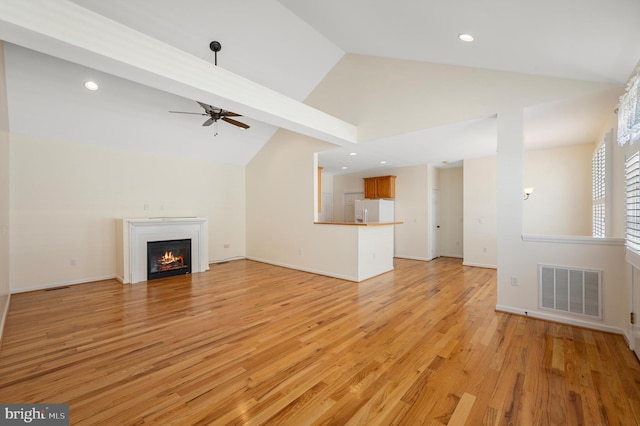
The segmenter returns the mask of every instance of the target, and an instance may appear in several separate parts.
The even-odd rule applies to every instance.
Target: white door
[[[439,217],[438,210],[439,212],[439,194],[438,189],[432,189],[431,204],[430,206],[431,210],[431,220],[432,218],[431,227],[430,239],[431,251],[431,258],[434,259],[440,256],[439,253],[440,230]]]
[[[359,192],[355,193],[344,193],[344,222],[355,222],[355,201],[364,199],[364,192]]]

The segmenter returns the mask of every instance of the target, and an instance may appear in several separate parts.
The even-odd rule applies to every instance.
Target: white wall
[[[358,276],[358,231],[355,226],[322,225],[314,224],[316,212],[316,197],[317,163],[315,153],[327,148],[330,144],[280,129],[246,167],[246,187],[247,203],[246,208],[247,258],[302,270],[356,280]]]
[[[524,151],[524,187],[532,186],[536,189],[523,206],[523,228],[525,234],[570,235],[592,236],[592,157],[594,149],[594,143],[563,146],[555,148],[530,151]]]
[[[442,256],[457,257],[461,258],[464,256],[463,237],[464,234],[463,229],[464,216],[463,203],[463,184],[464,175],[462,166],[461,167],[449,168],[438,169],[439,177],[439,211],[438,215],[439,219],[438,224],[441,226],[439,230],[439,254]]]
[[[4,58],[4,44],[0,40],[0,339],[1,341],[5,317],[9,309],[10,287],[10,193],[10,147],[6,85]]]
[[[498,221],[497,244],[498,250],[497,309],[499,310],[566,322],[626,334],[628,311],[624,307],[628,306],[628,292],[625,280],[624,247],[621,243],[600,244],[596,241],[564,242],[558,241],[523,241],[522,234],[524,200],[522,194],[523,181],[522,172],[524,164],[523,145],[523,126],[522,111],[515,108],[498,113],[498,147],[497,164],[498,192],[497,203]],[[603,287],[604,317],[602,321],[548,312],[538,307],[539,293],[537,272],[539,264],[546,264],[565,267],[598,269],[603,271]],[[515,277],[518,285],[512,285]]]
[[[497,157],[487,157],[464,160],[463,174],[464,178],[463,204],[464,216],[463,236],[464,246],[464,265],[494,268],[497,266]]]
[[[594,145],[589,143],[523,152],[524,173],[520,173],[524,186],[534,186],[535,190],[531,197],[523,203],[523,233],[527,234],[591,236],[591,161]],[[496,215],[497,189],[496,157],[464,160],[464,262],[469,265],[497,267],[496,238],[497,228]]]
[[[115,219],[124,217],[199,216],[209,218],[209,253],[211,261],[245,256],[245,184],[244,167],[147,154],[126,150],[15,134],[11,134],[11,291],[16,292],[56,285],[90,281],[115,276]]]

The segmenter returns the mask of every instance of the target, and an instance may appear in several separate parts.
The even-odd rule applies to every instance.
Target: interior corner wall
[[[463,168],[460,167],[438,169],[439,173],[440,198],[438,216],[439,234],[439,255],[443,256],[452,257],[463,258],[464,253],[463,246],[463,178]]]
[[[434,194],[436,191],[439,195],[440,187],[440,175],[437,168],[433,165],[430,164],[426,166],[427,168],[427,185],[426,189],[427,205],[427,211],[428,211],[426,228],[427,232],[427,256],[426,260],[431,260],[439,256],[438,249],[438,236],[436,233],[438,207],[437,205],[438,201],[434,200]]]
[[[8,113],[4,56],[4,44],[0,40],[0,341],[2,337],[4,322],[9,308],[10,288],[10,264],[9,260],[10,254],[10,189],[10,146]]]
[[[592,158],[594,147],[593,142],[583,144],[569,145],[548,149],[524,151],[524,187],[533,186],[535,190],[523,206],[523,234],[592,236]]]
[[[463,176],[463,261],[464,265],[493,268],[497,268],[497,159],[494,155],[490,157],[478,158],[464,160]]]
[[[210,261],[245,256],[245,166],[215,164],[210,162],[163,156],[109,147],[11,133],[10,221],[11,239],[10,249],[11,293],[116,277],[116,218],[200,216],[208,219]]]
[[[395,255],[399,257],[420,260],[430,260],[430,219],[429,206],[430,192],[429,187],[431,183],[429,165],[419,165],[392,169],[383,174],[391,174],[396,176],[395,220],[403,222],[403,224],[395,226]]]
[[[280,128],[246,166],[246,184],[247,204],[246,208],[247,258],[281,266],[358,281],[358,265],[357,226],[348,226],[314,224],[316,200],[315,182],[317,178],[317,163],[315,153],[327,149],[330,144],[292,132]]]

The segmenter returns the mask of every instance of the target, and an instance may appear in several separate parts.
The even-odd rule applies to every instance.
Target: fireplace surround
[[[116,263],[117,278],[123,283],[136,283],[148,280],[147,269],[147,242],[191,239],[191,273],[209,271],[208,258],[208,227],[206,218],[189,217],[187,218],[158,218],[136,219],[116,219],[116,244],[117,250]]]

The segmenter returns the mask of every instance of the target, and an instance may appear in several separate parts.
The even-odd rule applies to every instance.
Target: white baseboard
[[[471,262],[464,262],[463,260],[463,266],[477,267],[484,268],[493,269],[497,269],[497,265],[488,264],[484,264]]]
[[[52,283],[31,287],[11,290],[11,294],[15,294],[20,293],[40,290],[71,285],[81,284],[85,284],[90,282],[101,281],[111,279],[119,279],[114,273],[109,275],[102,276],[96,277],[89,277],[80,279],[61,282]]]
[[[209,260],[208,263],[211,264],[222,263],[230,261],[246,259],[248,259],[244,256],[233,256],[235,257],[231,257],[222,259]]]
[[[463,259],[463,256],[458,254],[453,254],[439,253],[439,257],[443,257],[454,258]]]
[[[6,318],[7,318],[10,305],[10,302],[11,294],[7,294],[5,305],[0,312],[1,316],[0,317],[0,344],[1,346],[4,329],[6,322]]]
[[[308,272],[320,275],[332,277],[355,282],[359,282],[358,277],[344,275],[332,273],[325,271],[308,268],[301,267],[297,265],[292,265],[284,263],[279,262],[275,262],[271,260],[264,259],[248,256],[247,259],[273,265],[301,271]]]
[[[412,260],[425,261],[429,261],[434,260],[431,258],[427,258],[414,256],[398,254],[395,254],[394,257],[397,258],[407,259]]]
[[[623,335],[629,344],[630,341],[625,330],[620,328],[597,323],[570,318],[538,311],[530,311],[518,308],[502,305],[496,305],[495,309],[500,312],[509,313],[559,323],[586,328],[617,334]]]

